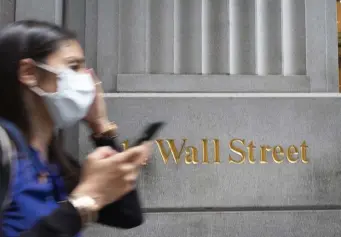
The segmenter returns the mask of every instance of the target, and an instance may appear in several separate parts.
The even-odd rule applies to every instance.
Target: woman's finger
[[[97,93],[99,94],[103,93],[102,83],[99,79],[94,71],[95,70],[91,68],[91,69],[88,70],[92,77],[95,84]]]
[[[136,181],[138,176],[138,172],[135,171],[135,172],[130,173],[125,176],[124,175],[124,180],[128,182],[134,182]]]
[[[124,151],[117,154],[113,157],[112,156],[113,162],[114,162],[118,164],[122,164],[126,163],[131,164],[137,164],[141,163],[142,159],[141,154],[146,154],[149,152],[145,150],[149,148],[141,144],[141,146],[138,146],[130,148]]]
[[[135,172],[135,171],[137,167],[136,165],[127,163],[128,164],[121,164],[119,167],[119,173],[120,171],[122,175],[124,175]]]
[[[90,159],[99,159],[108,158],[116,154],[117,152],[109,146],[104,146],[102,147],[97,148],[92,152],[88,155],[89,160]]]

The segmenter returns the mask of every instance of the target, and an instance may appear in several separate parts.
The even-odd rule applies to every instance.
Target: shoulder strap
[[[12,123],[4,119],[0,118],[0,208],[2,209],[6,204],[8,200],[8,191],[12,176],[12,169],[13,171],[12,163],[13,157],[19,158],[28,155],[28,147],[25,141],[24,137],[18,128]]]
[[[0,119],[0,126],[4,128],[12,141],[13,141],[14,144],[18,153],[18,155],[22,156],[23,154],[27,154],[28,148],[27,144],[24,137],[22,133],[16,126],[16,125],[11,122],[8,121],[1,118]]]
[[[14,154],[13,145],[12,147],[11,141],[7,133],[4,128],[0,126],[0,166],[0,205],[1,209],[6,205],[5,201],[7,201],[9,185],[12,174],[12,167],[11,169],[12,158]]]

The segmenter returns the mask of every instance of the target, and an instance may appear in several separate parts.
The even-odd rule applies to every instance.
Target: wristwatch
[[[97,211],[98,211],[97,204],[94,198],[93,198],[89,196],[76,196],[73,195],[69,196],[68,201],[73,205],[75,209],[77,209],[81,217],[83,225],[86,225],[92,222],[96,222],[98,218]]]

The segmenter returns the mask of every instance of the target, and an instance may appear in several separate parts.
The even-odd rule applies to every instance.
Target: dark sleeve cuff
[[[101,137],[97,137],[91,136],[93,142],[96,147],[106,146],[110,146],[111,147],[118,152],[124,151],[123,150],[123,148],[117,140],[117,138]]]
[[[120,200],[117,201],[110,204],[105,207],[99,212],[99,216],[98,223],[113,227],[125,229],[130,229],[138,226],[142,224],[144,220],[140,204],[139,197],[137,190],[133,190],[133,191],[129,193]]]
[[[59,236],[75,236],[81,230],[82,226],[81,218],[78,212],[71,203],[67,202],[63,202],[54,212],[47,216],[41,219],[33,228],[28,231],[23,233],[20,237],[43,237],[50,236],[48,237]]]

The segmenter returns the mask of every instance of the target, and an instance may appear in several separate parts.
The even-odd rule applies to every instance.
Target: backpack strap
[[[12,180],[13,174],[13,159],[16,159],[27,156],[28,152],[28,147],[25,141],[24,137],[18,128],[12,123],[4,119],[0,118],[0,210],[2,210],[5,205],[10,201],[9,196],[9,188]]]
[[[5,129],[1,126],[0,127],[0,164],[1,162],[0,171],[0,210],[2,210],[7,205],[6,201],[8,201],[8,197],[9,185],[11,183],[12,171],[12,159],[15,152],[11,143],[11,141]]]
[[[13,142],[15,146],[19,156],[21,156],[26,155],[28,150],[28,146],[22,133],[16,126],[16,125],[11,122],[8,121],[1,118],[0,119],[0,126],[2,126],[6,131],[10,138]]]

